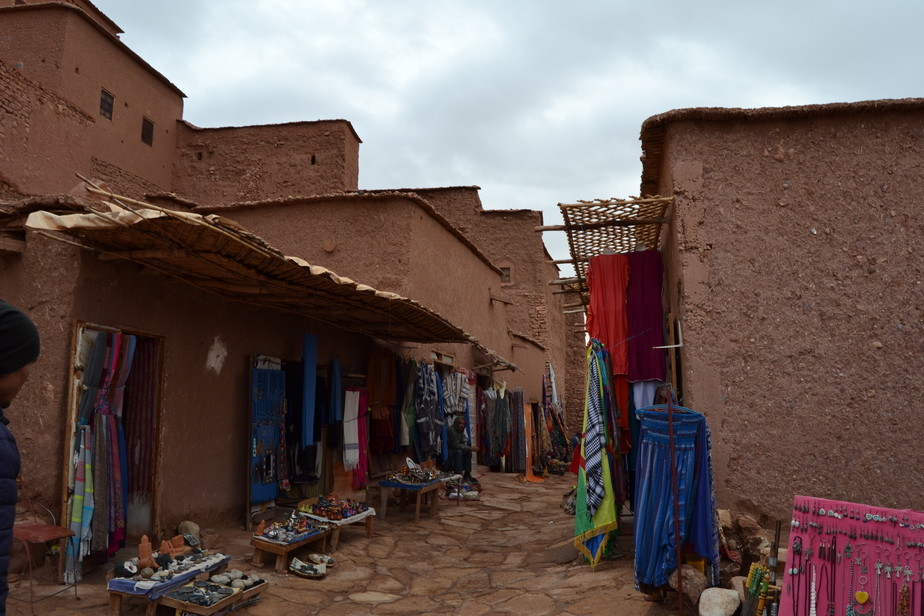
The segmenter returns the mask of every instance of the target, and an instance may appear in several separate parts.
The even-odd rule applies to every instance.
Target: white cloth
[[[634,408],[637,409],[645,408],[654,404],[654,399],[658,389],[663,383],[658,380],[648,380],[633,383],[631,384],[634,402]]]
[[[346,391],[344,397],[343,430],[343,461],[345,470],[351,471],[356,469],[359,463],[359,455],[358,424],[360,391]]]

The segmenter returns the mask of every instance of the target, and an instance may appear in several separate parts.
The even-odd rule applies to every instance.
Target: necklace
[[[793,541],[791,550],[796,556],[794,567],[788,570],[789,575],[795,578],[792,583],[794,591],[792,597],[793,615],[795,616],[799,613],[798,609],[800,606],[799,597],[800,599],[801,573],[800,563],[801,564],[802,553],[801,537],[796,537]]]
[[[817,606],[816,574],[816,568],[814,563],[811,568],[811,579],[810,602],[809,616],[817,616],[816,608]]]

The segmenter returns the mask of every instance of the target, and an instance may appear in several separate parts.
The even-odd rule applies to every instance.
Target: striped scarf
[[[587,488],[587,509],[589,514],[593,516],[602,503],[606,495],[603,480],[603,452],[605,445],[605,429],[603,423],[601,396],[600,366],[592,344],[588,351],[588,383],[586,395],[587,405],[587,410],[584,447]]]

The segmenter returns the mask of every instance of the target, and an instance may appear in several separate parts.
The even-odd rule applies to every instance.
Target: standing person
[[[478,451],[476,447],[468,445],[465,432],[466,420],[464,416],[458,415],[450,427],[447,431],[447,447],[449,451],[449,461],[452,472],[463,474],[463,480],[472,483],[479,483],[471,475],[471,453]]]
[[[8,590],[7,578],[16,512],[17,496],[17,479],[20,469],[20,456],[14,436],[7,426],[9,420],[2,411],[8,408],[27,380],[33,363],[37,360],[40,350],[40,339],[38,330],[29,317],[7,302],[0,300],[0,616],[5,615]]]

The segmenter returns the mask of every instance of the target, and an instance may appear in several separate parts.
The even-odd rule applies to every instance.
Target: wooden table
[[[257,599],[267,585],[266,580],[261,583],[233,594],[209,606],[203,606],[187,602],[165,595],[159,599],[159,604],[174,608],[183,612],[203,616],[209,616],[223,610],[230,612]]]
[[[322,541],[321,551],[325,551],[326,538],[340,528],[332,526],[332,527],[313,533],[299,540],[288,543],[274,541],[254,536],[250,542],[255,549],[250,564],[263,567],[264,561],[265,553],[276,554],[275,572],[284,573],[288,565],[289,555],[295,550],[318,541]]]
[[[333,526],[333,533],[331,543],[331,553],[336,552],[339,542],[341,530],[343,527],[356,524],[362,521],[365,524],[366,536],[371,538],[373,530],[374,516],[376,516],[376,510],[371,507],[360,513],[345,519],[337,520],[332,520],[304,512],[298,514],[313,520],[328,523]]]
[[[164,582],[142,592],[131,589],[130,580],[126,580],[124,585],[125,589],[121,591],[118,585],[120,578],[115,578],[106,583],[109,596],[108,616],[120,616],[123,597],[136,598],[143,598],[147,601],[146,616],[155,616],[158,604],[163,594],[199,578],[201,574],[211,575],[223,571],[230,561],[229,555],[222,558],[202,569],[190,571],[174,577],[172,580]]]
[[[436,517],[438,511],[439,497],[435,492],[443,486],[446,480],[438,479],[427,483],[419,484],[413,484],[394,481],[379,481],[381,495],[380,514],[384,520],[388,497],[388,489],[398,490],[399,506],[402,511],[410,492],[416,494],[415,513],[415,524],[420,521],[421,504],[425,497],[429,499],[429,510],[431,518]]]

